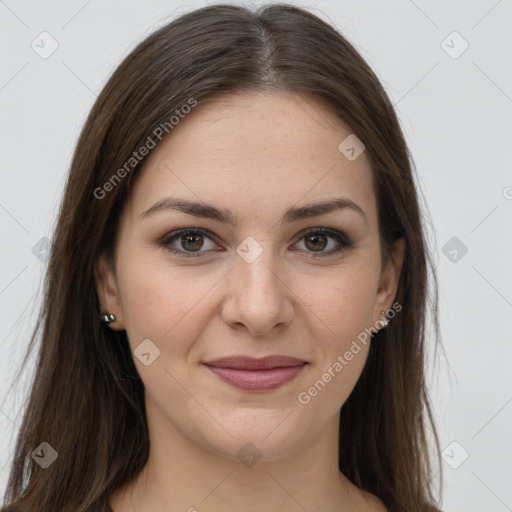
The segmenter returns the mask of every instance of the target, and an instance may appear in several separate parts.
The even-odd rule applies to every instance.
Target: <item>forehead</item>
[[[353,133],[350,127],[325,106],[312,97],[300,94],[251,92],[225,95],[199,105],[183,118],[148,156],[130,194],[130,202],[136,215],[167,195],[227,207],[241,213],[266,209],[278,215],[288,206],[299,203],[308,203],[332,197],[347,197],[361,206],[369,217],[375,214],[372,169],[364,150],[355,160],[350,160],[339,149],[340,144]]]

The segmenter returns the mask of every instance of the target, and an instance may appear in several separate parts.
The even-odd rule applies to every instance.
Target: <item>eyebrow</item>
[[[157,212],[169,210],[174,210],[198,217],[212,219],[229,225],[233,227],[237,225],[238,221],[238,217],[230,209],[221,209],[204,203],[168,197],[160,200],[139,215],[139,218],[145,218]],[[367,225],[367,219],[365,214],[361,207],[351,200],[347,198],[332,198],[321,202],[308,204],[288,209],[280,219],[279,224],[296,222],[305,219],[323,215],[342,209],[350,209],[360,214],[364,219]]]

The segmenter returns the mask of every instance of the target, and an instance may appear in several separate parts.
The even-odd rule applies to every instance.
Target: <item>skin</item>
[[[371,166],[365,152],[350,162],[337,147],[353,131],[323,105],[303,95],[255,92],[229,95],[194,108],[150,154],[121,214],[114,269],[101,257],[95,271],[100,306],[117,316],[110,328],[126,330],[132,351],[146,338],[159,348],[161,354],[148,366],[133,357],[144,386],[151,449],[148,464],[136,480],[113,494],[110,501],[113,512],[196,511],[294,512],[299,511],[386,511],[380,499],[358,488],[339,472],[337,454],[339,411],[355,385],[367,359],[369,342],[306,406],[297,400],[299,392],[307,391],[367,327],[380,327],[380,313],[393,305],[404,255],[404,240],[397,241],[391,262],[381,269],[376,198],[373,191]],[[298,377],[276,390],[255,393],[234,388],[220,380],[201,362],[235,354],[259,357],[274,354],[294,356],[309,362]],[[239,218],[236,226],[168,209],[140,218],[140,214],[160,200],[169,196],[208,203],[220,208],[229,207]],[[277,223],[287,208],[335,197],[349,198],[362,208],[364,216],[349,208],[292,223]],[[157,243],[163,236],[182,228],[204,228],[216,235],[187,244],[175,239],[171,247],[186,254],[198,249],[202,257],[180,257]],[[326,227],[346,234],[355,246],[328,255],[339,244],[332,237],[308,242],[304,229]],[[264,251],[249,264],[235,250],[250,235]],[[263,457],[252,467],[244,466],[236,453],[250,441]]]

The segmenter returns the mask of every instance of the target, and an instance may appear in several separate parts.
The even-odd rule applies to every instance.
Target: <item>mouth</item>
[[[287,356],[270,356],[258,359],[242,356],[232,356],[203,363],[207,368],[224,382],[238,389],[249,391],[268,391],[279,388],[297,377],[308,363],[306,361]]]

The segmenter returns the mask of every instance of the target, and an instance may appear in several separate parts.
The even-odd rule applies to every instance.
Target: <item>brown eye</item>
[[[201,256],[205,253],[215,249],[216,245],[206,231],[198,228],[193,229],[185,229],[176,231],[165,236],[160,242],[160,244],[170,251],[180,256],[189,257],[194,257]],[[204,250],[200,250],[205,247],[205,240],[209,240],[212,245]]]
[[[314,235],[309,235],[305,237],[306,242],[306,246],[313,251],[320,251],[324,249],[327,244],[327,237],[322,234],[312,234]]]
[[[187,235],[182,235],[180,239],[180,244],[181,242],[183,248],[187,250],[196,251],[200,249],[203,245],[203,241],[202,236],[204,235],[198,234],[191,234]]]
[[[353,248],[353,244],[350,239],[340,232],[331,230],[324,228],[314,228],[308,230],[303,236],[301,240],[304,240],[304,244],[307,252],[313,253],[313,257],[322,257],[336,254],[343,250]],[[326,250],[330,244],[328,242],[333,239],[335,243],[331,244],[330,250]]]
[[[209,232],[201,228],[189,228],[176,231],[167,235],[160,240],[160,244],[166,248],[166,250],[183,257],[199,257],[218,248]],[[300,242],[304,241],[305,249],[301,249],[315,257],[324,257],[334,255],[346,249],[353,248],[353,244],[350,239],[340,232],[324,228],[312,228],[305,233],[299,241]],[[209,240],[211,244],[210,248],[206,245]]]

